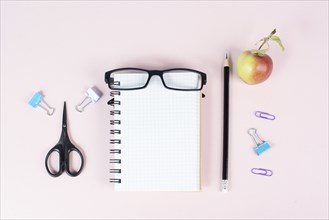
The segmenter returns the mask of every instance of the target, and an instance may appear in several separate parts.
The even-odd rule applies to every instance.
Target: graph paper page
[[[114,125],[114,129],[119,129],[122,134],[116,134],[113,138],[121,140],[121,144],[116,144],[111,148],[121,149],[121,154],[115,154],[113,158],[121,159],[121,164],[115,164],[115,169],[121,169],[121,173],[117,174],[111,174],[116,178],[121,179],[121,183],[115,184],[115,191],[200,191],[200,101],[201,95],[200,91],[178,91],[166,89],[163,85],[159,77],[153,77],[145,89],[129,91],[121,91],[121,95],[115,98],[120,101],[120,105],[116,105],[115,109],[120,110],[121,115],[114,115],[114,120],[120,120],[120,125]]]

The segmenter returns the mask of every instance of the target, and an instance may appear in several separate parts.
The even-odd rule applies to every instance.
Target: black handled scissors
[[[81,173],[84,163],[84,159],[82,154],[71,142],[68,135],[67,130],[66,106],[66,102],[64,102],[63,116],[62,127],[62,131],[60,139],[58,143],[50,150],[46,156],[45,160],[45,164],[47,171],[51,176],[56,177],[60,176],[64,171],[69,175],[73,177],[77,176]],[[80,170],[71,172],[70,167],[70,162],[69,158],[70,154],[73,150],[74,151],[80,156],[81,162]],[[48,164],[50,155],[54,152],[58,152],[59,156],[59,170],[53,172],[49,169]]]

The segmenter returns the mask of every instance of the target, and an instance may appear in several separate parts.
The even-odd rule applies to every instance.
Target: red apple
[[[272,72],[273,67],[273,63],[271,57],[265,54],[264,55],[254,54],[250,51],[244,51],[239,57],[237,63],[237,69],[239,77],[246,83],[252,85],[257,84],[263,82],[267,79],[268,79]]]
[[[276,41],[283,51],[285,49],[279,37],[275,35],[277,29],[274,29],[268,36],[261,39],[262,44],[260,46],[257,50],[245,51],[239,56],[237,63],[237,71],[240,78],[246,83],[252,85],[257,84],[263,82],[268,79],[272,72],[273,67],[273,63],[271,57],[266,54],[269,50],[269,41]],[[267,45],[267,49],[262,49],[263,45]]]

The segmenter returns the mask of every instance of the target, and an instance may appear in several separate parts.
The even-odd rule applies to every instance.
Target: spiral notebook
[[[111,91],[111,124],[109,176],[109,182],[115,183],[115,191],[201,191],[200,158],[201,147],[200,122],[200,111],[201,91],[178,91],[166,89],[163,85],[159,77],[153,77],[148,86],[144,89],[129,91]]]

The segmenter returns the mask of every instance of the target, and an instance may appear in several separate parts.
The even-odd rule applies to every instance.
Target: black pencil
[[[229,143],[229,83],[230,71],[228,54],[226,54],[224,64],[224,84],[223,113],[223,154],[222,175],[222,191],[227,193],[228,189],[228,163]]]

